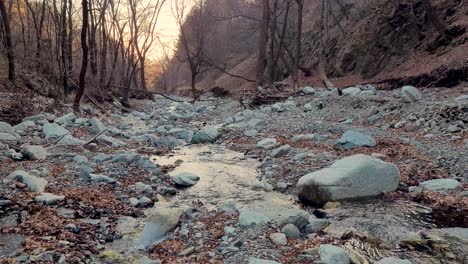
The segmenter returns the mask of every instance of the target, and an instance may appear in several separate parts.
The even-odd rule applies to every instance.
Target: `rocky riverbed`
[[[378,91],[371,85],[347,88],[342,97],[324,89],[308,87],[284,100],[246,109],[233,98],[218,98],[208,93],[195,103],[186,98],[176,98],[177,102],[158,96],[151,100],[132,101],[135,110],[128,112],[116,107],[103,113],[88,105],[80,116],[70,112],[43,113],[25,118],[21,124],[0,123],[0,256],[2,263],[341,263],[467,263],[468,246],[468,101],[468,88],[421,90],[411,87],[388,91]]]

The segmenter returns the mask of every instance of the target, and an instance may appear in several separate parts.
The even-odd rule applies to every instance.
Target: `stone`
[[[298,193],[300,200],[307,203],[320,204],[325,204],[326,202],[367,197],[373,197],[385,192],[391,192],[396,190],[400,181],[400,173],[397,166],[391,163],[388,163],[368,155],[358,154],[359,155],[350,156],[337,161],[329,167],[306,175],[300,178],[297,184]]]
[[[276,245],[281,246],[286,246],[288,241],[286,235],[283,233],[271,233],[269,237],[272,242]]]
[[[274,138],[265,138],[257,143],[257,147],[259,147],[265,149],[270,149],[276,146],[277,144],[277,140]]]
[[[285,103],[281,103],[280,102],[273,104],[271,107],[272,111],[277,112],[284,112],[286,109],[285,105],[283,104]]]
[[[7,122],[0,121],[0,133],[4,133],[8,134],[15,135],[16,133],[14,129],[10,124],[6,123]]]
[[[307,95],[313,95],[315,93],[315,89],[309,86],[305,86],[302,90],[303,93]]]
[[[338,147],[343,149],[348,150],[358,147],[372,147],[376,145],[376,143],[374,139],[370,136],[366,134],[360,132],[352,131],[346,131],[342,136],[337,143]]]
[[[448,132],[452,133],[456,133],[462,131],[462,128],[461,128],[456,125],[450,125],[447,129]]]
[[[322,230],[327,227],[330,223],[328,220],[322,219],[309,219],[309,223],[305,228],[305,233],[309,234],[314,233],[316,233]]]
[[[248,122],[248,126],[252,128],[261,128],[267,126],[267,122],[265,120],[259,119],[253,119]]]
[[[158,208],[153,215],[150,215],[145,222],[145,225],[138,240],[138,245],[145,249],[148,249],[155,243],[159,242],[165,237],[167,233],[174,229],[179,223],[180,219],[184,212],[184,209],[174,208]]]
[[[91,126],[91,130],[94,134],[98,134],[105,130],[106,130],[106,126],[102,123],[102,121],[95,117],[91,119],[90,118],[89,122]]]
[[[309,214],[305,211],[300,209],[293,206],[289,204],[278,202],[262,201],[258,201],[260,202],[250,204],[239,209],[239,225],[243,227],[250,226],[256,224],[262,224],[270,222],[273,222],[279,225],[283,225],[291,222],[289,221],[291,217],[295,217],[303,215],[308,220]],[[298,226],[299,230],[301,228]]]
[[[191,246],[193,247],[189,247],[181,251],[178,255],[181,256],[186,256],[190,255],[195,252],[195,247]]]
[[[88,162],[88,158],[86,156],[80,155],[78,155],[74,157],[73,160],[75,162],[79,164],[86,163]]]
[[[454,179],[434,179],[436,180],[431,180],[419,183],[419,187],[423,188],[424,189],[432,191],[445,193],[451,190],[461,187],[462,185],[461,183]]]
[[[247,130],[243,132],[244,135],[248,137],[255,137],[259,132],[257,130],[251,129],[253,130]]]
[[[175,184],[182,187],[189,187],[195,185],[200,179],[200,177],[194,174],[186,172],[173,176],[172,178]]]
[[[206,126],[201,130],[194,135],[191,141],[192,144],[209,143],[214,143],[217,139],[219,135],[218,129],[216,127],[210,126]]]
[[[401,97],[403,101],[404,102],[409,103],[413,103],[418,101],[422,99],[422,95],[418,89],[412,86],[405,86],[403,87],[402,88],[402,92]]]
[[[361,89],[357,87],[348,87],[350,88],[346,88],[342,90],[343,95],[346,96],[357,96],[361,94]]]
[[[305,112],[309,112],[313,110],[313,108],[314,108],[312,103],[308,103],[304,105],[303,110]]]
[[[293,137],[292,137],[291,141],[297,143],[297,142],[308,141],[314,140],[316,137],[316,135],[314,134],[300,134],[302,135],[297,135]]]
[[[21,141],[14,135],[6,133],[1,133],[0,131],[0,140],[6,142],[14,143],[18,143]]]
[[[287,224],[282,228],[282,232],[286,235],[287,238],[297,239],[300,238],[301,234],[300,230],[293,224]]]
[[[320,245],[319,249],[320,259],[320,263],[327,264],[349,264],[350,260],[345,250],[339,247],[333,245],[329,245],[328,244],[324,245]]]
[[[47,205],[51,205],[59,203],[65,200],[65,196],[56,195],[51,193],[41,193],[41,195],[35,197],[34,200],[38,203]]]
[[[280,263],[275,261],[269,260],[260,259],[256,258],[250,258],[248,263],[251,264],[280,264]]]
[[[161,264],[161,261],[159,260],[155,260],[148,258],[150,257],[144,256],[140,258],[133,264]]]
[[[116,184],[117,182],[118,181],[110,177],[104,175],[98,174],[90,174],[90,179],[91,181],[107,183],[108,184]]]
[[[110,145],[113,147],[122,147],[127,145],[126,143],[121,140],[108,136],[104,135],[100,135],[97,140],[105,144]]]
[[[283,156],[287,154],[291,151],[291,146],[289,145],[284,145],[272,151],[271,156],[271,157],[276,158]]]
[[[45,123],[43,127],[43,134],[44,134],[46,139],[52,139],[59,138],[70,133],[68,130],[57,124],[53,123]]]
[[[55,122],[56,123],[60,125],[68,126],[72,126],[73,125],[76,118],[76,115],[73,113],[69,113],[61,117],[56,119]]]
[[[23,122],[13,127],[14,130],[17,131],[25,131],[36,126],[35,122],[31,121],[26,121],[24,122]]]
[[[138,201],[140,200],[134,197],[131,197],[129,200],[130,205],[134,207],[137,207],[138,206],[140,202]]]
[[[401,259],[393,257],[386,257],[376,262],[375,264],[412,264],[412,262],[408,260]]]
[[[67,146],[79,146],[84,144],[85,142],[79,139],[77,139],[70,135],[67,135],[61,139],[58,143],[58,145]]]
[[[143,196],[138,199],[139,203],[139,205],[148,206],[153,205],[153,200],[152,200],[149,198],[145,196]]]
[[[39,114],[37,115],[36,115],[28,117],[22,119],[22,122],[31,121],[36,123],[37,124],[42,124],[40,125],[50,122],[45,114]]]
[[[46,160],[47,156],[47,152],[45,148],[43,146],[35,145],[28,145],[23,148],[22,153],[24,157],[30,160]]]
[[[48,183],[47,180],[31,175],[27,172],[20,170],[16,170],[8,177],[7,182],[15,181],[19,181],[25,184],[31,191],[42,193],[45,189]]]

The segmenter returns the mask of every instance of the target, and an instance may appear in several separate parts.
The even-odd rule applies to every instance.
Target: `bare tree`
[[[188,62],[191,74],[191,88],[193,96],[197,97],[198,92],[196,88],[196,80],[197,76],[201,71],[203,63],[203,51],[204,49],[208,24],[206,20],[205,6],[203,1],[198,1],[196,5],[193,7],[191,16],[188,17],[194,20],[189,23],[185,24],[188,13],[188,2],[185,0],[174,0],[172,6],[171,6],[174,17],[180,29],[180,33],[179,42],[184,52],[184,57],[183,59],[176,55],[180,62]],[[185,25],[192,25],[190,39],[189,41],[189,33],[185,27]]]
[[[8,12],[5,5],[5,0],[0,0],[0,12],[2,19],[3,29],[5,37],[5,45],[7,53],[8,65],[8,79],[13,82],[15,82],[16,75],[15,72],[15,54],[14,49],[12,45],[12,41],[10,23]]]

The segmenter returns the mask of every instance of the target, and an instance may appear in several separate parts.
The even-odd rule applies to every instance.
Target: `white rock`
[[[60,202],[64,201],[65,197],[63,196],[56,195],[51,193],[43,193],[40,195],[35,197],[34,200],[38,203],[49,205],[55,204]]]
[[[259,147],[265,149],[270,149],[276,146],[277,144],[277,140],[274,138],[265,138],[257,143],[257,147]]]
[[[28,145],[24,147],[22,151],[23,156],[31,160],[46,160],[47,156],[47,152],[45,148],[43,146],[35,145]]]
[[[326,264],[349,264],[350,260],[345,250],[339,247],[332,245],[320,245],[319,251],[321,262],[321,263]]]
[[[422,95],[418,89],[412,86],[405,86],[403,87],[402,88],[402,92],[401,97],[402,95],[402,100],[407,103],[413,103],[418,101],[422,99]]]
[[[287,244],[287,238],[285,234],[283,233],[273,233],[269,235],[270,239],[275,245],[282,246],[286,246]]]

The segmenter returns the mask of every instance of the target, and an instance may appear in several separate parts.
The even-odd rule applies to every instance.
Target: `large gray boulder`
[[[346,131],[338,141],[337,144],[338,147],[347,150],[352,149],[358,147],[372,147],[376,145],[376,143],[374,139],[370,136],[366,134],[360,132],[352,131]]]
[[[25,131],[36,126],[35,122],[31,121],[27,121],[23,122],[19,124],[14,126],[13,129],[16,131]]]
[[[14,135],[6,133],[1,133],[0,131],[0,140],[5,142],[12,143],[17,143],[21,141]]]
[[[320,259],[321,259],[320,263],[327,264],[349,264],[350,260],[345,250],[339,247],[333,245],[329,245],[325,244],[327,245],[320,245],[319,249]]]
[[[348,87],[350,88],[346,88],[342,90],[343,95],[346,96],[356,96],[360,95],[361,91],[361,89],[357,87]]]
[[[211,126],[207,126],[205,127],[194,135],[191,141],[191,143],[195,144],[206,143],[214,143],[217,139],[219,135],[218,129],[215,127]]]
[[[27,172],[20,170],[16,170],[8,177],[7,182],[18,181],[19,181],[25,184],[31,190],[35,192],[44,192],[45,189],[48,183],[47,180],[31,175]]]
[[[59,138],[70,133],[68,130],[59,125],[55,123],[45,123],[43,127],[43,132],[45,136],[46,139],[50,139]]]
[[[45,160],[47,157],[47,153],[46,149],[42,146],[36,145],[28,145],[24,147],[22,151],[23,156],[30,160]]]
[[[300,178],[297,184],[298,193],[299,197],[303,202],[317,204],[323,204],[330,201],[376,196],[384,192],[388,192],[395,191],[399,184],[400,178],[400,173],[396,165],[388,163],[374,157],[361,154],[347,157],[337,161],[329,167],[306,175]]]
[[[401,97],[404,102],[409,103],[413,103],[418,101],[422,99],[422,95],[418,89],[412,86],[406,86],[402,87],[402,92]]]

